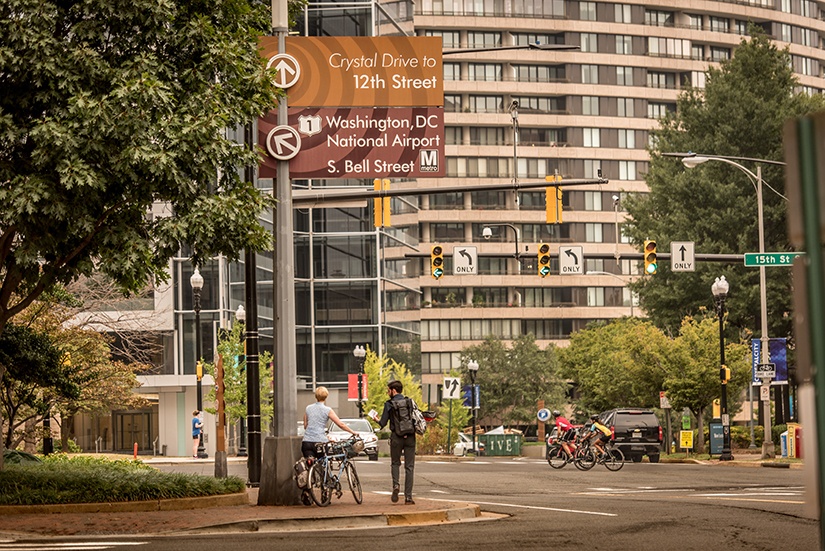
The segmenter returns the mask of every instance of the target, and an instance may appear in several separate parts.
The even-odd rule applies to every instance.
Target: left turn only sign
[[[287,125],[277,125],[268,134],[266,140],[266,149],[273,158],[283,161],[289,160],[296,156],[300,151],[301,147],[301,138],[297,130]]]

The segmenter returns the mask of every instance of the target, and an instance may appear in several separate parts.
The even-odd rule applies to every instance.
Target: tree
[[[671,370],[664,383],[671,406],[677,411],[687,407],[696,417],[699,436],[696,447],[697,453],[704,453],[704,424],[706,408],[721,395],[720,382],[720,358],[718,317],[703,312],[701,318],[686,317],[682,322],[679,335],[673,340]],[[726,364],[731,370],[731,379],[727,388],[728,411],[732,417],[739,407],[741,392],[747,384],[750,372],[748,345],[743,342],[732,342],[726,340]]]
[[[651,323],[637,318],[624,318],[605,322],[592,323],[583,330],[575,332],[571,337],[569,346],[560,350],[561,374],[570,379],[576,384],[579,397],[576,404],[579,412],[586,415],[621,406],[653,407],[658,405],[659,393],[670,370],[670,340]]]
[[[428,407],[423,401],[420,383],[416,381],[414,376],[406,366],[391,359],[386,355],[380,357],[371,349],[367,347],[367,354],[365,358],[364,371],[367,377],[367,399],[364,406],[365,413],[374,410],[380,415],[383,411],[384,403],[388,400],[387,385],[394,380],[400,381],[403,386],[403,395],[413,399],[422,411]]]
[[[552,345],[543,351],[538,347],[532,334],[526,334],[514,340],[509,348],[498,338],[490,336],[481,344],[461,350],[462,380],[470,381],[466,365],[471,360],[476,360],[479,365],[476,381],[480,386],[480,404],[479,417],[489,422],[507,425],[522,425],[534,422],[538,401],[543,400],[548,404],[562,404],[567,383],[559,377],[556,348]]]
[[[677,100],[677,111],[664,117],[652,135],[651,161],[646,178],[649,194],[630,194],[623,205],[630,216],[622,231],[640,246],[646,238],[656,238],[660,251],[666,252],[672,240],[694,241],[698,253],[739,253],[758,251],[757,202],[753,185],[739,169],[721,162],[711,162],[688,172],[677,159],[660,156],[665,152],[688,152],[778,160],[782,159],[782,124],[789,118],[825,107],[825,98],[795,92],[797,81],[793,74],[788,50],[780,51],[762,31],[751,25],[751,37],[743,39],[731,60],[708,69],[705,89],[687,88]],[[698,262],[695,272],[673,274],[668,264],[660,263],[658,274],[638,279],[630,286],[639,294],[641,305],[654,323],[674,334],[678,332],[682,318],[712,304],[711,284],[715,277],[724,274],[733,285],[729,299],[730,323],[739,328],[752,328],[758,325],[759,313],[758,270],[738,265],[722,265]],[[779,166],[763,165],[763,180],[778,193],[764,189],[766,251],[789,250],[785,220],[786,202],[778,195],[784,188],[784,172]],[[771,335],[789,335],[791,330],[790,301],[790,271],[771,271],[768,281],[768,304]]]
[[[224,393],[225,411],[227,426],[233,425],[247,416],[247,395],[246,362],[244,352],[244,336],[245,327],[244,323],[234,323],[230,331],[220,331],[219,335],[217,353],[223,358],[224,380],[225,389]],[[260,396],[265,397],[269,394],[272,380],[272,353],[264,350],[259,356],[259,374]],[[261,426],[268,427],[272,421],[274,407],[270,400],[266,399],[261,401],[260,409],[261,421]],[[216,374],[216,364],[204,362],[204,371],[215,378]],[[216,402],[216,388],[211,387],[206,397],[207,401]],[[212,414],[217,412],[216,407],[206,407],[206,411]]]

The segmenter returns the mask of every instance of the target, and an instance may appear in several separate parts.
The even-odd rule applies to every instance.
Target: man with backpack
[[[397,503],[400,490],[400,468],[402,451],[404,456],[405,472],[405,479],[404,492],[406,505],[414,505],[412,494],[413,489],[416,441],[415,423],[413,417],[413,408],[415,408],[413,401],[402,394],[403,386],[400,381],[391,381],[388,386],[390,399],[385,402],[383,412],[380,418],[375,414],[373,418],[382,430],[389,421],[391,430],[390,445],[392,485],[392,502]]]

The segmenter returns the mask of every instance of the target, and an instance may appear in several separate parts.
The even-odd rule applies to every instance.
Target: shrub
[[[69,457],[64,454],[53,454],[40,464],[8,465],[0,474],[0,505],[26,505],[136,501],[217,495],[242,492],[246,483],[236,476],[220,479],[206,476],[175,473],[163,473],[139,461],[127,460],[115,460],[86,456]]]

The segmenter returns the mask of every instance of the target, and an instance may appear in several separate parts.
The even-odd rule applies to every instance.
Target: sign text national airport
[[[446,172],[443,138],[443,75],[440,39],[433,37],[287,37],[285,53],[278,53],[277,39],[265,36],[260,42],[261,54],[277,72],[274,83],[286,90],[289,109],[289,125],[278,125],[276,111],[259,120],[259,142],[267,153],[261,167],[260,177],[274,177],[278,161],[290,160],[290,177],[296,178],[442,177]]]

